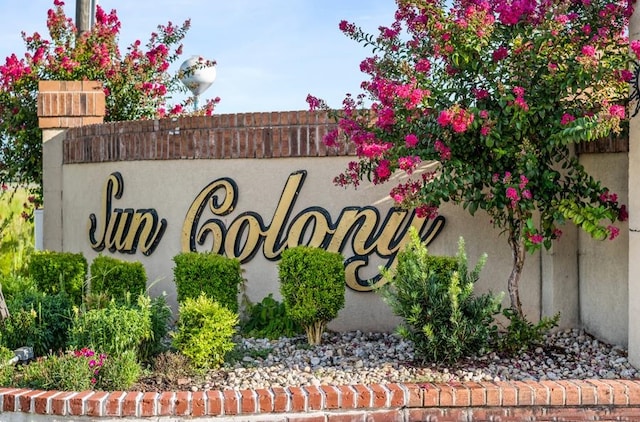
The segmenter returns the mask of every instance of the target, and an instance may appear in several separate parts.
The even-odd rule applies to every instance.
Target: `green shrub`
[[[149,362],[151,358],[165,351],[166,347],[163,342],[169,331],[170,321],[172,317],[172,312],[166,301],[166,293],[151,299],[150,312],[152,337],[142,342],[140,355],[143,362]]]
[[[500,352],[508,354],[514,354],[542,344],[545,336],[551,329],[557,326],[560,317],[559,313],[551,317],[542,317],[538,323],[534,324],[522,317],[511,308],[505,308],[502,313],[509,320],[509,324],[504,332],[498,334],[496,347]]]
[[[319,344],[327,323],[334,319],[345,302],[345,274],[342,256],[338,253],[331,252],[318,248],[303,246],[298,246],[284,251],[278,266],[280,289],[288,315],[305,329],[309,344]]]
[[[0,190],[0,276],[4,275],[21,274],[26,270],[28,259],[34,248],[34,229],[32,220],[23,218],[23,213],[25,210],[25,204],[33,203],[34,198],[26,188],[16,186],[12,186],[7,190]]]
[[[14,364],[7,364],[7,362],[15,356],[12,350],[4,346],[0,346],[0,387],[7,387],[12,385],[15,368]]]
[[[186,252],[177,255],[173,258],[175,263],[174,272],[178,303],[182,302],[188,298],[195,299],[203,293],[230,310],[237,313],[239,308],[238,301],[239,289],[243,281],[239,260],[211,253]]]
[[[33,278],[26,276],[16,274],[0,275],[0,283],[4,297],[8,300],[17,294],[29,291],[33,292],[37,290],[37,286]]]
[[[242,324],[241,328],[244,335],[250,337],[276,339],[283,337],[292,337],[304,332],[302,326],[292,319],[286,312],[286,308],[284,304],[274,299],[272,293],[263,298],[262,301],[255,304],[249,304],[247,308],[247,314],[246,319]]]
[[[68,339],[68,332],[72,318],[72,304],[65,292],[54,294],[47,294],[31,290],[27,290],[6,299],[10,317],[0,323],[2,338],[2,344],[13,350],[22,346],[29,346],[33,348],[36,356],[43,356],[49,353],[64,350]]]
[[[48,390],[75,391],[83,391],[92,389],[94,385],[95,375],[95,367],[89,365],[91,358],[71,352],[59,355],[55,354],[40,358],[26,365],[20,366],[18,372],[15,376],[15,386],[25,388]]]
[[[151,325],[151,312],[150,297],[141,294],[138,298],[138,306],[130,306],[117,304],[113,300],[107,308],[90,310],[85,312],[78,312],[75,317],[69,333],[69,346],[74,349],[89,348],[105,353],[109,356],[119,355],[126,351],[131,350],[137,354],[141,352],[140,348],[143,342],[150,339],[152,334]]]
[[[65,291],[76,306],[81,306],[87,271],[87,261],[81,253],[58,252],[48,251],[42,251],[36,252],[31,255],[29,266],[29,274],[35,281],[40,291],[51,294],[55,294],[61,291]]]
[[[179,305],[179,316],[173,342],[175,348],[190,359],[197,368],[212,368],[221,365],[224,361],[224,355],[235,347],[232,339],[238,319],[237,314],[219,304],[203,293],[196,299],[188,298]]]
[[[111,391],[127,391],[139,378],[142,373],[142,369],[140,364],[137,359],[135,351],[128,350],[118,354],[108,355],[105,359],[99,374],[95,388],[100,390]]]
[[[90,290],[92,294],[105,294],[110,297],[119,300],[126,297],[127,293],[132,297],[137,297],[145,292],[147,280],[147,276],[144,266],[139,262],[129,262],[107,256],[99,255],[92,262],[90,267],[91,279]]]
[[[455,361],[462,357],[481,353],[487,349],[497,329],[494,323],[494,316],[499,312],[501,297],[486,294],[478,297],[473,295],[473,287],[486,260],[486,255],[482,256],[471,273],[468,272],[466,255],[462,238],[459,242],[459,249],[456,258],[430,256],[425,246],[421,241],[416,229],[411,228],[410,233],[411,239],[403,251],[398,254],[398,263],[395,271],[383,270],[383,275],[389,282],[378,290],[395,314],[403,318],[404,324],[397,329],[400,335],[414,342],[417,356],[421,360],[430,362]]]

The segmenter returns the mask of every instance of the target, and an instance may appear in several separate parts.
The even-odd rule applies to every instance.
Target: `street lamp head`
[[[196,97],[197,97],[209,88],[215,80],[216,74],[215,62],[207,60],[200,56],[192,56],[182,63],[179,70],[179,79],[191,92]]]

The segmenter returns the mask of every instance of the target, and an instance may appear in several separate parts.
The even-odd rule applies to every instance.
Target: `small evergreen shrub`
[[[39,290],[49,294],[55,294],[62,291],[66,292],[75,306],[81,305],[84,292],[85,281],[87,273],[87,261],[81,253],[58,252],[48,251],[42,251],[40,252],[34,252],[31,256],[29,266],[29,274],[35,281]]]
[[[140,348],[143,342],[150,339],[152,335],[151,324],[151,311],[150,298],[144,295],[140,295],[137,306],[118,305],[113,300],[108,307],[101,309],[95,309],[76,314],[69,333],[69,347],[75,349],[88,348],[105,353],[109,356],[119,355],[126,351],[131,350],[137,354],[141,352]]]
[[[282,337],[292,337],[304,332],[303,328],[287,314],[285,304],[274,299],[271,293],[268,296],[263,298],[262,301],[255,304],[249,304],[247,308],[247,316],[241,327],[243,334],[248,337],[275,339]]]
[[[222,364],[226,353],[235,348],[232,340],[238,320],[238,314],[219,304],[203,293],[197,299],[187,298],[179,305],[179,316],[173,340],[173,344],[176,349],[189,358],[194,365],[199,368],[215,368]]]
[[[112,298],[119,300],[123,298],[128,294],[132,297],[137,297],[145,292],[147,280],[147,276],[144,266],[139,262],[130,262],[106,256],[100,255],[93,260],[90,268],[91,276],[90,290],[92,294],[98,294],[103,293]]]
[[[174,272],[174,278],[176,285],[178,303],[184,302],[187,298],[196,299],[203,293],[233,312],[237,313],[239,308],[238,299],[239,289],[243,281],[240,263],[237,259],[225,257],[221,255],[210,253],[185,252],[177,255],[173,258],[175,263]]]
[[[72,318],[72,304],[66,293],[48,294],[32,290],[27,290],[6,298],[7,307],[11,316],[0,323],[2,334],[2,344],[13,350],[23,346],[33,347],[35,356],[43,356],[49,353],[65,350]]]
[[[535,324],[522,317],[511,308],[505,308],[502,312],[505,317],[509,320],[509,324],[504,332],[500,333],[497,339],[497,350],[506,354],[514,354],[542,344],[545,336],[549,331],[558,325],[560,315],[559,313],[551,317],[542,317],[539,322]]]
[[[461,237],[456,258],[430,256],[416,229],[410,228],[411,238],[405,249],[398,254],[398,263],[395,271],[383,270],[383,275],[389,282],[378,290],[386,302],[395,314],[403,318],[404,324],[397,329],[401,336],[414,342],[418,359],[429,362],[453,362],[464,356],[480,354],[487,350],[497,329],[494,323],[494,316],[499,312],[501,297],[488,294],[477,297],[473,295],[473,287],[486,260],[486,254],[481,258],[472,271],[468,272],[466,255]]]
[[[345,274],[342,256],[338,253],[330,252],[323,249],[305,246],[298,246],[283,251],[281,259],[278,265],[280,288],[288,316],[303,327],[306,333],[309,344],[319,344],[327,323],[334,319],[344,306],[345,300]]]

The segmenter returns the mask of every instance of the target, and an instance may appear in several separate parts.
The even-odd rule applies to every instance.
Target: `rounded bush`
[[[295,321],[304,327],[310,344],[319,344],[327,323],[334,319],[344,306],[345,300],[345,274],[343,262],[343,258],[339,253],[331,252],[319,248],[304,246],[298,246],[284,251],[278,266],[281,293],[285,304],[287,314]]]
[[[238,323],[238,315],[202,293],[197,299],[188,298],[179,305],[179,316],[173,342],[175,348],[190,359],[195,366],[202,368],[208,368],[220,366],[224,361],[225,354],[234,348],[232,338],[235,333],[235,327]]]

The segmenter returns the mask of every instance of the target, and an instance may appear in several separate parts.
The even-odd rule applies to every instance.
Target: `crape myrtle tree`
[[[188,19],[181,26],[170,23],[158,26],[158,31],[151,34],[148,43],[144,47],[138,39],[122,53],[118,44],[121,24],[114,9],[108,14],[97,5],[95,24],[87,33],[79,34],[71,19],[64,14],[64,1],[54,0],[54,7],[47,12],[48,39],[37,33],[32,35],[22,34],[27,51],[21,59],[15,53],[6,59],[5,64],[0,66],[0,184],[6,186],[10,183],[27,186],[35,191],[34,201],[39,201],[42,181],[41,131],[38,127],[37,112],[38,80],[89,80],[102,82],[106,98],[106,112],[105,121],[118,121],[161,117],[182,114],[191,99],[172,105],[167,104],[173,94],[187,91],[179,81],[179,75],[169,73],[169,66],[182,55],[182,42],[190,26]],[[206,103],[198,113],[210,115],[220,98],[216,98]],[[216,64],[213,62],[203,62],[202,66]]]
[[[379,35],[368,34],[352,23],[340,22],[340,29],[349,37],[372,48],[374,56],[363,61],[359,68],[370,78],[361,85],[366,94],[347,95],[340,110],[334,111],[339,127],[324,138],[326,146],[353,145],[358,156],[335,181],[337,185],[357,185],[365,179],[376,184],[387,182],[395,171],[407,173],[407,181],[392,188],[390,195],[398,206],[414,208],[420,216],[435,217],[439,206],[448,201],[459,204],[473,216],[479,209],[487,212],[494,226],[505,234],[513,256],[513,266],[507,282],[512,309],[523,318],[518,286],[527,253],[550,247],[569,220],[597,239],[614,239],[620,231],[613,223],[627,219],[627,211],[614,194],[587,173],[571,150],[579,142],[590,142],[610,136],[624,136],[628,126],[626,111],[629,80],[629,45],[625,32],[631,9],[626,2],[598,0],[398,0],[394,23],[379,29]],[[309,95],[310,109],[329,109],[325,102]],[[438,163],[423,171],[425,162]]]

